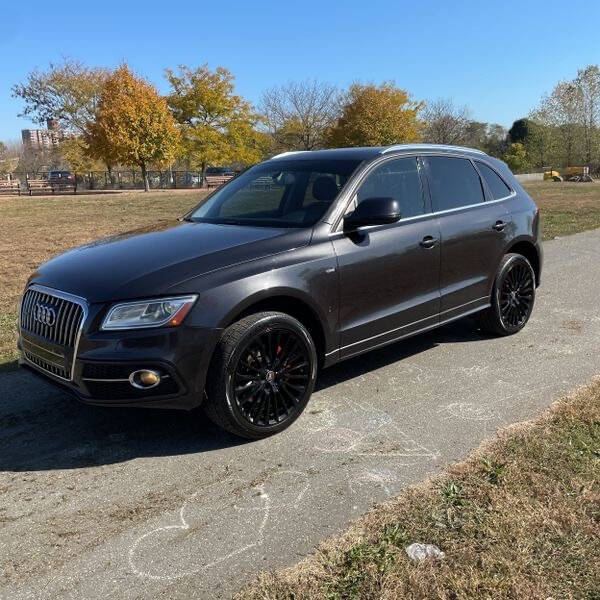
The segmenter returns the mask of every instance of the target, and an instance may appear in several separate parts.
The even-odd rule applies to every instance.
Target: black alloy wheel
[[[531,313],[533,304],[535,283],[534,276],[531,267],[520,261],[514,263],[505,275],[500,292],[500,309],[501,317],[507,328],[521,328],[527,321]]]
[[[308,402],[314,388],[317,369],[317,355],[315,345],[309,332],[297,319],[280,312],[263,312],[248,316],[233,324],[224,331],[213,356],[206,384],[206,397],[203,405],[204,411],[213,422],[239,436],[254,439],[264,438],[285,429],[299,417]]]
[[[255,426],[267,427],[277,425],[294,416],[301,404],[311,379],[311,370],[308,346],[298,333],[288,329],[273,327],[251,338],[238,359],[231,379],[232,393],[240,413],[250,423]]]
[[[490,307],[477,315],[475,318],[482,330],[498,335],[510,335],[516,333],[522,329],[528,321],[531,315],[535,300],[536,283],[535,272],[526,257],[515,253],[509,253],[503,257],[494,280]]]

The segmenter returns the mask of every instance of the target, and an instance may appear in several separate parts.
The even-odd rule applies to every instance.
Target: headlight
[[[191,309],[197,298],[196,294],[191,296],[162,298],[134,302],[120,303],[113,306],[104,320],[101,329],[109,330],[145,328],[167,326],[176,326],[180,324]]]

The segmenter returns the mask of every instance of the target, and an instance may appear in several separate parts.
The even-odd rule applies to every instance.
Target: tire
[[[530,263],[524,256],[514,253],[509,253],[503,257],[497,272],[492,289],[491,306],[476,317],[479,326],[482,330],[497,335],[503,336],[515,334],[523,328],[531,316],[535,299],[535,273]]]
[[[309,332],[299,321],[282,312],[260,312],[246,317],[234,323],[224,331],[212,357],[206,388],[206,397],[202,406],[205,413],[215,424],[238,436],[250,439],[261,439],[279,432],[290,426],[302,413],[313,391],[317,372],[317,355],[315,345]]]

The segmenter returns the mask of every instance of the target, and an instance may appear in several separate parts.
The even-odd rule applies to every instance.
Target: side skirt
[[[397,342],[432,330],[443,326],[452,322],[484,310],[490,307],[491,303],[489,301],[484,304],[481,304],[474,308],[451,316],[431,325],[421,328],[375,344],[366,348],[361,349],[355,352],[341,356],[338,353],[338,360],[330,361],[327,359],[324,366],[328,367],[348,359]],[[331,355],[332,359],[338,351],[333,351]],[[345,348],[340,348],[340,354]]]

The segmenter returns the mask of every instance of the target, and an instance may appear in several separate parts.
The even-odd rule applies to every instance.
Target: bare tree
[[[307,80],[299,82],[290,82],[284,85],[267,90],[262,94],[260,107],[266,124],[278,148],[285,150],[310,150],[323,147],[327,130],[335,121],[340,109],[340,96],[336,87],[329,84],[315,80]]]
[[[525,144],[529,153],[533,152],[538,158],[534,163],[546,165],[551,164],[566,166],[572,166],[579,163],[596,166],[600,163],[600,66],[590,65],[584,69],[580,69],[573,80],[562,81],[556,84],[551,93],[543,96],[538,107],[532,111],[530,119],[535,125],[534,135],[528,134]]]
[[[550,125],[554,126],[560,140],[561,162],[567,165],[573,164],[581,138],[581,123],[583,116],[583,99],[580,87],[573,81],[564,81],[557,84],[550,95],[543,97],[539,112],[548,116]]]
[[[23,146],[21,140],[8,140],[4,142],[0,141],[0,173],[10,173],[15,169],[19,161],[19,159],[23,151]]]
[[[442,144],[463,144],[468,138],[470,133],[469,128],[471,121],[470,109],[466,106],[456,106],[451,98],[440,98],[426,105],[423,117],[425,123],[424,138],[426,142]]]
[[[548,104],[542,101],[541,106],[529,113],[529,130],[524,142],[527,154],[531,163],[536,167],[540,168],[550,166],[557,160],[557,148],[563,145],[559,143],[557,132],[557,128],[554,124],[554,117],[551,113]]]
[[[475,146],[485,151],[492,156],[501,157],[504,153],[508,145],[507,141],[508,139],[508,130],[502,125],[495,123],[486,124],[486,136],[483,144]]]
[[[22,141],[19,139],[10,139],[3,142],[5,149],[5,154],[7,158],[18,157],[22,150]]]
[[[24,101],[24,109],[18,116],[28,118],[41,125],[49,119],[57,119],[65,130],[79,134],[84,133],[89,122],[94,120],[95,112],[102,88],[109,74],[109,69],[89,67],[80,62],[64,58],[63,63],[58,65],[51,63],[47,71],[42,72],[35,70],[29,73],[24,83],[17,84],[12,87],[12,95]]]
[[[580,121],[583,128],[584,156],[585,161],[590,165],[598,149],[598,127],[600,123],[600,68],[596,65],[590,65],[584,69],[579,70],[576,78],[573,83],[579,91],[581,102],[581,112]]]

